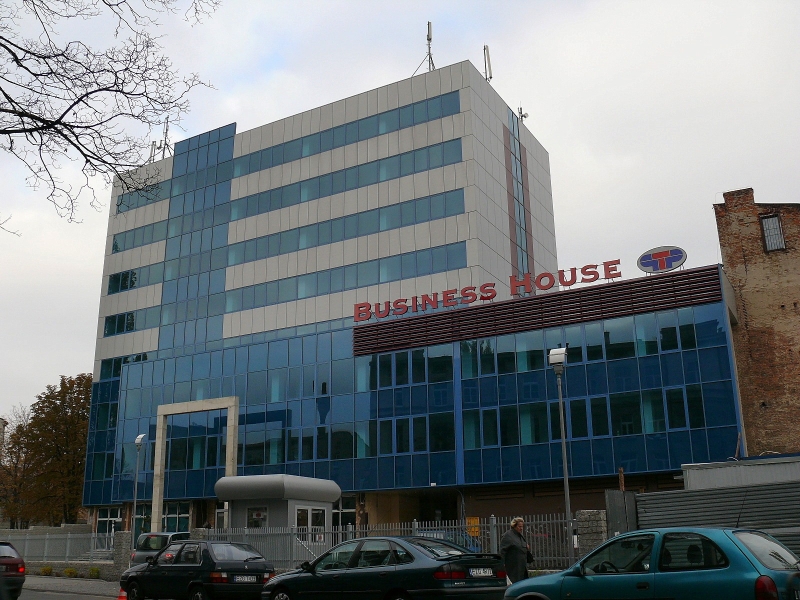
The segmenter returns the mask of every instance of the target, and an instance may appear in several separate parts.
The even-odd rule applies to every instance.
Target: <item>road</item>
[[[26,590],[24,588],[19,600],[77,600],[81,599],[86,600],[109,600],[109,598],[116,600],[117,595],[107,596],[90,595],[64,592],[53,592],[34,590]]]

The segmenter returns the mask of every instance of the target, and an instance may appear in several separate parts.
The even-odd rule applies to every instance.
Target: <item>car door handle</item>
[[[640,582],[636,584],[636,588],[644,590],[649,589],[649,583],[647,582]]]

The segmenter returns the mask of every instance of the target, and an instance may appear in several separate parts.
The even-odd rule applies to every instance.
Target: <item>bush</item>
[[[88,578],[93,579],[99,579],[100,575],[100,569],[96,567],[91,567],[88,572]]]
[[[77,577],[78,573],[76,569],[69,567],[65,568],[63,573],[64,575],[65,576],[69,578],[73,578]]]
[[[51,576],[53,573],[53,568],[50,566],[44,566],[40,568],[39,574],[42,576]]]

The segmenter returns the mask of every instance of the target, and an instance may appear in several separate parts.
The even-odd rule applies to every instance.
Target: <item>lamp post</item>
[[[131,526],[132,550],[135,550],[136,538],[135,534],[136,530],[135,522],[136,518],[137,499],[138,493],[138,484],[140,460],[140,452],[147,434],[141,434],[136,437],[135,442],[137,452],[134,484],[133,507]]]
[[[565,500],[565,506],[568,531],[568,555],[570,566],[574,561],[574,542],[573,538],[574,534],[570,498],[568,472],[565,415],[562,390],[562,376],[566,363],[567,355],[566,357],[567,347],[549,350],[548,362],[553,369],[557,379],[557,384],[559,407],[563,476]]]

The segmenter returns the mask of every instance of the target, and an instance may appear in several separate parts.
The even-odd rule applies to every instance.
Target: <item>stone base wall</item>
[[[577,529],[578,537],[578,556],[584,556],[608,539],[606,516],[606,510],[584,510],[576,512]]]
[[[85,578],[89,578],[89,572],[91,568],[98,568],[100,571],[99,579],[107,581],[119,581],[119,576],[121,572],[114,563],[109,561],[97,562],[78,561],[76,562],[52,561],[26,561],[26,569],[28,574],[33,575],[41,575],[41,569],[46,566],[52,568],[54,578],[56,573],[62,576],[65,569],[72,568],[77,571],[78,577]]]

